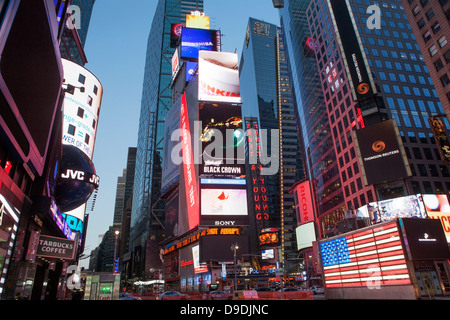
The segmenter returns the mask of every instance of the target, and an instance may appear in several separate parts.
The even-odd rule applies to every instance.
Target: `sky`
[[[123,174],[123,170],[126,166],[128,147],[136,147],[147,41],[155,10],[158,0],[97,0],[94,6],[85,46],[85,50],[88,62],[85,67],[95,75],[101,82],[104,90],[93,158],[97,174],[100,178],[100,185],[94,210],[89,217],[85,250],[85,255],[99,245],[99,235],[104,234],[113,223],[117,178]],[[222,51],[241,53],[249,17],[279,25],[278,9],[274,9],[271,0],[204,0],[204,12],[210,19],[211,29],[220,29],[222,33]],[[88,265],[88,259],[82,263]]]

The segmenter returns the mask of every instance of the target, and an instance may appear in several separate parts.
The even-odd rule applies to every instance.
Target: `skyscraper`
[[[253,246],[262,245],[254,242],[265,228],[275,228],[279,230],[280,237],[278,262],[282,263],[287,267],[286,258],[296,258],[296,244],[293,231],[297,223],[295,215],[293,197],[289,192],[289,188],[298,180],[303,177],[303,169],[299,154],[299,143],[298,139],[296,105],[292,95],[292,86],[285,49],[284,40],[281,29],[276,26],[250,17],[248,24],[247,31],[241,59],[240,74],[241,93],[243,101],[243,117],[245,125],[257,124],[262,137],[264,130],[268,130],[267,144],[260,147],[270,152],[273,161],[269,165],[277,167],[273,174],[265,175],[255,173],[251,165],[248,176],[250,189],[249,204],[250,210],[254,215],[254,224],[256,236],[250,236],[251,242],[253,237]],[[267,188],[267,201],[261,204],[257,199],[262,199],[253,191],[255,187],[260,188]],[[276,130],[279,135],[279,140],[272,140],[272,129]],[[263,210],[266,204],[268,209]],[[262,206],[262,212],[258,211]]]
[[[185,23],[186,15],[197,10],[203,11],[203,0],[160,0],[157,6],[148,40],[139,125],[132,213],[131,219],[130,250],[133,254],[133,271],[136,276],[142,276],[152,267],[160,267],[157,242],[164,236],[163,225],[164,220],[163,201],[159,201],[161,186],[161,169],[164,135],[164,117],[172,105],[172,92],[171,88],[172,74],[172,68],[171,63],[174,49],[171,45],[171,34],[172,26]]]
[[[425,63],[405,14],[400,0],[381,4],[382,15],[379,27],[373,26],[367,12],[369,1],[351,0],[349,8],[341,3],[322,1],[310,2],[306,12],[321,82],[327,110],[339,172],[329,178],[335,180],[344,196],[343,201],[335,205],[341,216],[331,217],[324,211],[319,212],[321,234],[326,235],[337,220],[342,219],[344,211],[356,209],[366,203],[417,193],[448,194],[450,185],[448,166],[443,162],[427,118],[444,112],[431,80]],[[358,151],[353,132],[364,127],[388,120],[393,118],[398,126],[398,134],[404,147],[410,173],[397,179],[374,184],[365,184],[365,175],[356,155]],[[361,51],[358,69],[353,68],[357,56],[348,55],[348,39],[355,34],[353,45],[354,52]],[[364,88],[357,86],[358,76],[364,77],[366,70],[369,86]],[[360,98],[370,90],[374,93],[368,100]],[[344,28],[342,24],[345,19],[349,20],[350,29]],[[351,74],[355,70],[359,70],[359,75]],[[449,127],[445,118],[445,128]],[[349,33],[354,29],[355,33]]]
[[[320,75],[314,53],[316,42],[309,29],[306,13],[310,0],[286,0],[284,8],[280,12],[281,22],[285,31],[289,36],[285,37],[289,63],[291,69],[293,85],[299,117],[299,123],[304,153],[304,161],[306,176],[314,184],[316,203],[318,212],[328,215],[330,218],[339,215],[340,207],[344,200],[343,191],[341,187],[339,176],[339,169],[332,139],[330,124],[326,110],[325,98],[320,81]],[[299,223],[303,222],[299,219]]]

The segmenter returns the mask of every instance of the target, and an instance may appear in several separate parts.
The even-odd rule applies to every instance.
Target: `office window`
[[[437,49],[435,45],[433,45],[428,49],[429,51],[431,56],[433,56],[437,53]]]
[[[440,58],[437,58],[439,59],[435,61],[434,64],[435,67],[437,71],[441,70],[444,66]]]
[[[438,42],[441,48],[445,46],[447,43],[446,37],[445,35],[443,36],[442,37],[438,39]]]
[[[435,15],[433,10],[431,9],[430,9],[426,12],[426,16],[428,20],[431,20],[434,16]]]
[[[84,75],[80,74],[79,75],[78,82],[82,84],[85,84],[86,77]]]
[[[424,19],[422,18],[417,22],[417,26],[418,25],[421,30],[425,25],[426,24]]]
[[[437,22],[435,23],[431,26],[431,27],[434,33],[436,34],[441,28],[438,22]]]
[[[448,85],[450,81],[448,75],[446,74],[440,78],[441,81],[444,87]]]
[[[427,31],[423,36],[425,42],[429,41],[431,39],[431,35],[430,31]]]

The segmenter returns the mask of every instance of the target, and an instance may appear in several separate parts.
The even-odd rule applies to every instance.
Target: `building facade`
[[[408,0],[402,2],[406,16],[407,16],[432,80],[447,118],[450,113],[450,74],[449,70],[450,56],[450,51],[448,43],[450,31],[450,2],[445,0],[441,0],[437,3],[433,1],[414,1]]]
[[[249,208],[254,220],[255,229],[250,237],[253,246],[252,250],[258,252],[263,246],[257,242],[262,231],[268,228],[279,230],[278,257],[278,262],[282,264],[287,272],[289,268],[288,260],[296,261],[297,254],[294,229],[297,224],[294,196],[288,192],[290,187],[304,176],[303,171],[303,164],[301,160],[297,121],[296,101],[295,101],[283,34],[278,26],[250,17],[248,24],[240,65],[240,81],[243,106],[242,106],[244,122],[247,128],[251,122],[251,129],[257,123],[261,138],[266,131],[268,139],[260,139],[265,145],[260,145],[260,149],[270,153],[273,161],[268,166],[278,166],[268,175],[257,174],[252,170],[253,166],[248,166],[251,173],[248,177],[249,193]],[[258,219],[259,215],[258,209],[261,204],[257,200],[259,195],[253,191],[254,187],[267,188],[267,202],[261,205],[267,205],[267,212],[263,212],[262,221]],[[273,140],[274,131],[279,139]],[[264,221],[264,213],[268,214]],[[258,185],[253,181],[260,181]]]
[[[314,49],[328,115],[339,172],[339,184],[344,196],[343,200],[337,207],[343,211],[356,209],[366,203],[405,195],[422,193],[435,194],[448,194],[449,186],[448,166],[443,162],[428,122],[428,117],[444,112],[423,58],[400,1],[388,4],[382,4],[381,10],[383,14],[379,28],[371,26],[367,11],[368,1],[349,1],[350,5],[347,10],[352,18],[358,44],[361,50],[368,76],[372,78],[375,93],[369,102],[354,99],[354,85],[346,70],[350,60],[344,60],[343,56],[345,52],[342,42],[346,40],[346,32],[338,30],[338,13],[337,8],[324,1],[311,2],[307,10],[308,23],[310,27],[311,36],[316,42]],[[389,119],[395,119],[408,161],[407,170],[411,172],[403,178],[374,185],[365,185],[352,131]],[[336,220],[328,218],[325,212],[319,212],[321,234],[325,236]],[[445,127],[448,128],[448,122],[445,118]]]
[[[164,135],[164,117],[172,105],[172,92],[171,88],[172,74],[172,57],[175,50],[171,45],[171,32],[172,26],[185,23],[186,15],[197,10],[203,11],[203,0],[160,0],[157,5],[148,40],[142,97],[137,148],[133,201],[130,230],[130,251],[133,255],[133,262],[132,273],[137,277],[145,277],[151,267],[158,268],[162,265],[158,257],[157,243],[164,238],[164,202],[160,200],[161,186],[161,170]]]

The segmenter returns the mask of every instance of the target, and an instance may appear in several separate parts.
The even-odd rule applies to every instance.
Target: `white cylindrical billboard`
[[[62,58],[64,73],[64,83],[67,87],[64,100],[63,142],[63,144],[75,146],[87,154],[91,160],[93,155],[96,134],[103,92],[103,88],[99,80],[89,71],[82,66],[68,60]]]

